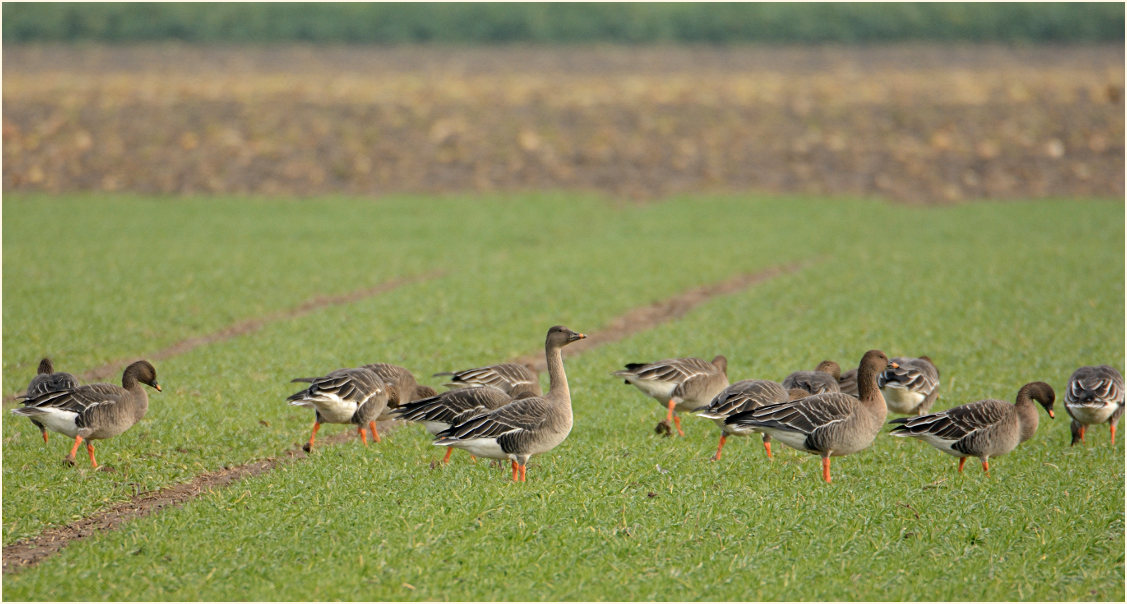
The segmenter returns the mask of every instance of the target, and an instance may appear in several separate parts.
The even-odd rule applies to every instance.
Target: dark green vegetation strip
[[[316,210],[339,218],[341,244],[364,234],[372,216],[395,217],[426,206],[393,241],[422,237],[458,264],[447,276],[189,351],[158,366],[167,391],[139,426],[98,450],[113,473],[52,467],[63,448],[45,447],[27,422],[4,422],[4,543],[129,497],[127,483],[170,484],[177,465],[200,465],[198,473],[260,457],[306,438],[310,419],[283,406],[288,377],[374,359],[399,362],[422,373],[511,358],[535,347],[553,322],[595,332],[629,309],[744,272],[825,255],[825,262],[701,304],[680,319],[567,359],[577,425],[564,445],[530,464],[527,484],[511,485],[505,472],[456,454],[448,467],[431,469],[442,453],[414,426],[367,450],[352,441],[156,514],[81,541],[4,582],[8,599],[265,599],[484,600],[506,599],[681,600],[859,599],[1114,600],[1123,600],[1123,443],[1109,446],[1106,430],[1092,430],[1089,444],[1069,448],[1067,421],[1045,419],[1033,440],[992,463],[992,475],[954,473],[955,460],[921,444],[880,436],[870,450],[834,462],[834,484],[822,485],[816,458],[785,450],[768,463],[755,439],[731,441],[720,463],[709,462],[718,434],[711,422],[686,417],[686,439],[662,439],[652,434],[660,406],[607,374],[624,363],[677,355],[728,355],[731,378],[779,377],[828,357],[849,364],[870,347],[936,358],[944,379],[937,410],[985,397],[1010,399],[1024,381],[1043,379],[1059,390],[1076,365],[1123,362],[1123,205],[1117,202],[982,203],[925,210],[849,200],[697,198],[633,208],[605,206],[590,199],[535,196],[509,200],[397,199],[372,204],[346,200],[315,202]],[[5,198],[5,218],[76,211],[80,203],[46,204]],[[297,229],[281,203],[264,212],[253,204],[230,210],[275,216],[275,233]],[[38,346],[5,338],[6,355],[42,355]],[[200,201],[164,205],[166,221]],[[13,249],[21,241],[5,236],[5,279]]]
[[[249,43],[292,42],[347,43],[570,43],[593,42],[659,43],[680,42],[707,43],[766,42],[809,43],[866,43],[898,41],[1088,42],[1123,40],[1125,11],[1121,3],[1057,3],[259,3],[12,3],[4,5],[3,34],[6,42],[57,41],[128,42],[166,40]]]

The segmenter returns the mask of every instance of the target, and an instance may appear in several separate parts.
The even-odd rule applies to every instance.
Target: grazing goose
[[[1016,446],[1032,437],[1038,426],[1038,414],[1033,404],[1034,399],[1040,403],[1052,418],[1055,393],[1049,385],[1043,382],[1032,382],[1024,385],[1018,392],[1015,405],[996,399],[981,400],[936,413],[921,416],[892,420],[891,424],[901,424],[890,432],[894,436],[919,438],[941,451],[959,458],[958,472],[962,472],[966,458],[971,455],[980,458],[984,472],[989,471],[988,458],[1011,452]]]
[[[701,417],[713,419],[722,431],[718,448],[712,460],[720,460],[722,449],[729,435],[747,436],[753,431],[742,426],[727,425],[726,421],[730,416],[762,406],[802,398],[810,394],[804,390],[794,388],[789,392],[776,382],[767,380],[742,380],[727,387],[714,398],[706,408],[698,409],[695,413]],[[763,441],[768,459],[772,457],[769,435],[763,433]]]
[[[828,484],[831,480],[830,457],[844,456],[864,449],[871,445],[884,422],[888,410],[877,384],[878,375],[891,364],[886,356],[881,350],[870,350],[862,357],[858,370],[858,384],[861,394],[860,399],[838,392],[827,392],[792,401],[768,405],[734,415],[727,420],[728,425],[743,426],[765,433],[791,447],[799,450],[818,454],[822,457],[823,477]]]
[[[324,376],[313,378],[299,378],[293,381],[310,382],[309,387],[288,397],[287,401],[292,405],[315,409],[315,421],[310,439],[302,448],[307,452],[311,452],[318,431],[322,423],[356,424],[362,441],[366,447],[368,443],[364,427],[368,426],[376,443],[381,440],[376,427],[376,420],[388,405],[388,392],[384,384],[374,372],[362,367],[335,370]]]
[[[535,396],[529,392],[523,390],[515,398],[508,393],[494,386],[485,385],[455,389],[405,404],[390,412],[393,418],[416,422],[422,422],[427,431],[434,435],[461,423],[473,417],[499,408],[517,399]],[[453,447],[449,446],[442,463],[448,463]]]
[[[542,392],[537,372],[527,365],[518,363],[500,363],[492,365],[458,371],[435,373],[434,377],[445,376],[452,376],[445,386],[452,388],[462,388],[482,386],[493,386],[516,398],[525,393],[541,397]]]
[[[782,385],[785,389],[799,388],[805,390],[811,394],[833,393],[840,392],[840,388],[838,384],[838,379],[841,374],[840,367],[836,362],[829,360],[824,360],[812,371],[797,371],[790,374],[783,380]]]
[[[884,396],[890,412],[911,415],[925,415],[938,397],[940,381],[939,371],[929,357],[923,356],[917,358],[907,357],[893,357],[892,361],[900,367],[886,369],[879,377],[878,384]]]
[[[851,395],[852,396],[859,397],[859,393],[857,383],[857,369],[854,368],[842,373],[838,381],[840,392]]]
[[[675,423],[678,434],[684,436],[679,417],[674,412],[691,412],[708,405],[717,394],[729,385],[726,374],[727,358],[718,354],[710,363],[695,357],[667,359],[651,363],[629,363],[624,370],[614,371],[612,375],[623,378],[625,383],[634,385],[644,393],[658,400],[668,411],[666,419],[657,425],[657,433],[672,436],[670,424]]]
[[[161,392],[155,369],[149,362],[141,360],[133,363],[124,369],[121,387],[111,384],[92,384],[43,393],[25,401],[25,406],[12,410],[14,414],[34,417],[49,429],[75,438],[73,448],[64,460],[73,466],[78,448],[85,438],[91,466],[97,468],[92,441],[114,437],[124,432],[145,416],[148,408],[148,394],[141,384],[146,384]]]
[[[492,411],[474,416],[439,433],[433,444],[440,446],[452,446],[464,449],[475,455],[495,459],[508,459],[512,461],[513,481],[524,481],[527,461],[532,455],[547,452],[562,442],[570,432],[573,422],[571,399],[561,353],[561,347],[587,337],[557,324],[547,331],[545,351],[550,382],[549,391],[542,397],[532,396],[513,401]]]
[[[1109,423],[1112,445],[1114,443],[1117,424],[1124,411],[1124,385],[1123,378],[1119,371],[1108,365],[1081,367],[1075,371],[1069,379],[1065,402],[1066,410],[1072,419],[1071,426],[1072,441],[1070,446],[1084,440],[1086,426],[1104,423]]]
[[[54,372],[52,361],[45,356],[38,365],[37,375],[32,378],[24,394],[18,397],[26,401],[46,393],[51,392],[76,388],[80,385],[77,378],[71,374],[64,372]],[[46,427],[39,421],[33,417],[28,417],[31,422],[40,429],[44,444],[48,443],[48,432]]]

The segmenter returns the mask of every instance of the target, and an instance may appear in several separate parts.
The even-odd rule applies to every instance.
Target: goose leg
[[[41,429],[41,434],[45,444],[48,443],[48,432],[45,426],[37,422],[34,423]],[[1114,432],[1114,425],[1113,430]]]
[[[1086,427],[1085,425],[1081,425],[1080,430],[1080,440],[1082,443],[1085,442],[1085,435]],[[1114,432],[1114,427],[1113,430]]]
[[[982,465],[984,473],[989,474],[989,469],[988,458],[983,458],[982,461]]]
[[[768,458],[772,460],[772,456],[770,440],[770,435],[764,434],[763,438],[763,442],[766,452]]]
[[[965,462],[967,458],[967,457],[964,456],[959,458],[958,473],[962,473]]]
[[[713,461],[718,461],[721,457],[721,452],[724,445],[726,441],[726,434],[722,433],[720,439],[718,448],[715,455],[712,458]]]
[[[448,446],[447,451],[442,461],[443,464],[447,464],[452,453],[453,448],[452,446]]]
[[[678,434],[683,437],[686,436],[682,429],[680,417],[675,415],[673,418],[674,423],[676,427]]]
[[[369,427],[375,442],[380,443],[381,439],[376,427],[376,423],[374,420],[369,422]]]
[[[525,482],[526,480],[526,464],[520,464],[519,467],[520,478],[520,482]]]
[[[359,435],[364,445],[364,446],[368,446],[368,441],[367,434],[363,425],[359,425],[358,428]]]
[[[831,481],[830,464],[831,460],[829,456],[822,457],[823,475],[824,481],[829,484]]]
[[[512,479],[513,482],[518,482],[519,471],[517,462],[514,459],[511,463],[512,471],[513,472]]]
[[[95,455],[94,448],[91,441],[87,440],[86,445],[89,457],[93,468],[97,468],[98,465],[95,459]]]
[[[311,452],[315,439],[315,437],[320,427],[321,423],[316,420],[311,435],[307,444],[302,447],[307,452]]]
[[[1115,444],[1115,438],[1116,426],[1114,425],[1110,425],[1111,444]],[[44,433],[45,438],[46,437],[46,433]]]
[[[83,439],[80,435],[75,437],[75,441],[73,446],[69,454],[65,457],[64,461],[69,465],[75,465],[75,456],[78,449],[83,440]]]

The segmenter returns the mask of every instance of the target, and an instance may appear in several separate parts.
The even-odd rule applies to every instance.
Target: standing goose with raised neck
[[[881,373],[878,384],[884,396],[890,412],[911,415],[924,415],[929,411],[939,394],[940,378],[938,369],[928,356],[915,357],[893,357],[892,361],[897,364],[899,368],[890,368]]]
[[[830,392],[840,392],[838,380],[841,374],[840,366],[832,360],[824,360],[812,371],[797,371],[790,374],[783,380],[782,385],[787,390],[798,388],[805,390],[810,394],[820,394]]]
[[[448,382],[444,385],[451,388],[468,388],[484,386],[491,386],[499,389],[515,398],[519,398],[526,394],[537,396],[541,396],[542,392],[538,374],[535,370],[525,364],[517,363],[501,363],[492,365],[451,372],[434,373],[434,377],[451,376]]]
[[[309,387],[286,398],[290,405],[315,409],[315,421],[309,441],[302,448],[307,452],[311,452],[318,431],[322,423],[355,424],[364,446],[368,445],[365,425],[370,428],[373,439],[377,442],[381,441],[375,422],[388,404],[388,392],[382,380],[372,371],[362,367],[335,370],[324,376],[313,378],[297,378],[293,382],[310,382]]]
[[[746,427],[767,434],[792,448],[820,455],[822,459],[823,477],[826,483],[831,482],[830,457],[847,455],[863,450],[872,444],[886,418],[887,408],[877,384],[878,375],[891,364],[883,351],[873,349],[865,353],[858,367],[858,382],[860,398],[837,392],[822,393],[797,400],[765,406],[731,416],[727,423]]]
[[[900,424],[890,432],[894,436],[918,438],[944,452],[959,458],[958,471],[962,472],[967,456],[977,456],[981,461],[984,473],[989,471],[989,459],[1009,452],[1033,436],[1039,424],[1038,413],[1033,401],[1040,402],[1052,420],[1055,394],[1051,386],[1043,382],[1031,382],[1024,385],[1018,392],[1015,404],[995,399],[980,400],[940,412],[921,416],[892,420],[891,424]]]
[[[27,400],[24,407],[14,409],[12,413],[36,418],[49,429],[75,439],[73,447],[65,459],[66,463],[73,465],[78,448],[85,439],[91,467],[98,468],[92,441],[110,438],[123,433],[144,417],[147,412],[149,400],[147,392],[141,385],[146,384],[161,392],[155,369],[149,362],[143,360],[132,363],[124,369],[121,387],[111,384],[94,384],[47,392]]]
[[[1070,427],[1072,437],[1070,446],[1084,441],[1086,426],[1107,423],[1110,429],[1110,442],[1114,444],[1117,425],[1124,411],[1124,382],[1121,373],[1109,365],[1081,367],[1075,371],[1069,379],[1065,400],[1066,410],[1072,419]]]
[[[530,397],[535,395],[523,390],[515,397],[495,386],[483,385],[482,386],[458,388],[405,404],[390,412],[393,418],[414,422],[421,422],[430,434],[436,435],[475,416],[500,408],[516,399]],[[442,464],[448,463],[454,446],[448,446]]]
[[[545,353],[550,381],[549,391],[542,397],[532,396],[514,401],[492,411],[480,414],[440,432],[433,445],[459,447],[475,455],[495,459],[511,459],[514,482],[525,480],[527,460],[533,455],[549,451],[562,442],[569,434],[573,424],[573,418],[570,393],[563,363],[561,348],[586,336],[558,324],[548,330],[545,345]]]
[[[727,423],[728,418],[736,414],[767,405],[805,397],[809,395],[805,390],[794,389],[789,392],[776,382],[768,380],[742,380],[729,386],[714,397],[708,406],[694,412],[699,416],[714,420],[721,431],[720,441],[715,454],[711,459],[716,462],[720,459],[722,450],[729,435],[746,436],[754,431],[742,426]],[[769,435],[763,433],[763,443],[768,458],[772,457]]]
[[[28,405],[28,401],[46,393],[77,388],[79,383],[76,377],[69,373],[63,372],[54,372],[53,364],[50,358],[43,357],[38,366],[37,375],[32,378],[24,394],[17,398],[25,400],[24,405]],[[47,426],[33,417],[28,418],[36,427],[40,429],[42,438],[45,444],[49,441]]]
[[[624,379],[625,383],[634,385],[645,394],[654,398],[668,411],[665,420],[657,425],[656,431],[667,436],[672,436],[671,424],[675,424],[678,435],[684,436],[680,418],[675,412],[691,412],[709,405],[713,398],[729,385],[726,373],[727,358],[718,354],[710,363],[694,357],[666,359],[651,363],[629,363],[624,370],[615,371],[611,374]]]

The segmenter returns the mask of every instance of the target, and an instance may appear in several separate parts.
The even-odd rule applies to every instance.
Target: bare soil
[[[362,195],[562,189],[598,191],[619,198],[644,200],[685,193],[746,191],[877,197],[923,204],[987,198],[1122,197],[1124,193],[1124,47],[1120,45],[1072,47],[932,46],[836,47],[565,47],[561,48],[305,47],[205,48],[169,45],[125,47],[6,46],[3,59],[3,192],[128,191],[157,194]]]

